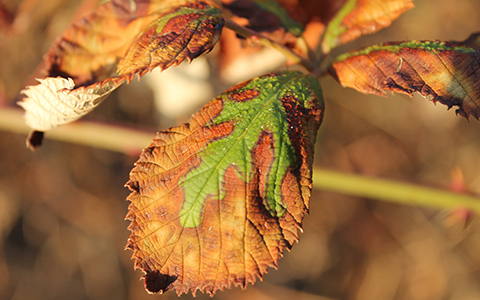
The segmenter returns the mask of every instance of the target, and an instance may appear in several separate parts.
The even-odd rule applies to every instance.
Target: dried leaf
[[[112,0],[100,6],[93,12],[70,26],[51,48],[46,57],[46,77],[55,77],[72,78],[77,86],[85,86],[102,81],[114,75],[118,61],[124,56],[139,34],[150,24],[177,7],[189,2],[185,0],[155,1],[127,0]]]
[[[142,74],[158,65],[165,69],[173,64],[178,64],[186,58],[192,59],[212,49],[222,31],[223,23],[219,10],[203,1],[189,2],[185,0],[156,1],[126,0],[114,0],[101,6],[94,12],[72,25],[54,45],[46,56],[47,64],[47,77],[55,77],[72,78],[77,86],[84,86],[99,82],[116,75],[115,71],[130,78],[137,72]]]
[[[217,290],[234,285],[244,287],[262,277],[269,267],[276,267],[284,248],[290,249],[297,238],[304,214],[308,212],[309,201],[312,187],[311,174],[315,137],[323,115],[323,104],[320,87],[313,77],[297,72],[284,72],[259,77],[236,86],[214,99],[193,116],[189,123],[158,133],[151,145],[143,151],[130,174],[128,186],[132,192],[128,198],[131,202],[127,219],[131,220],[128,248],[134,251],[135,266],[145,272],[145,288],[152,293],[176,290],[178,294],[200,291],[213,295]]]
[[[477,119],[480,117],[480,50],[455,43],[432,41],[410,41],[406,42],[389,43],[372,46],[359,51],[340,56],[330,69],[333,76],[344,86],[351,87],[361,92],[385,96],[387,91],[403,93],[411,96],[414,91],[435,102],[439,102],[450,107],[458,106],[456,113],[467,118],[471,115]]]
[[[117,67],[117,72],[121,75],[127,75],[130,79],[136,74],[142,75],[158,66],[163,70],[173,65],[177,65],[186,59],[191,60],[206,52],[210,52],[220,37],[224,23],[220,10],[203,2],[196,2],[179,8],[148,25],[134,43],[119,63]]]
[[[390,26],[391,22],[397,18],[406,11],[414,7],[413,0],[348,0],[329,23],[326,30],[322,46],[324,52],[328,52],[333,48],[353,40],[363,35],[375,32],[383,28]]]
[[[115,89],[124,81],[117,82],[112,80],[108,81],[103,84],[97,84],[86,87],[75,88],[75,84],[71,78],[67,79],[59,77],[54,78],[49,77],[45,79],[39,79],[40,84],[28,87],[22,92],[28,97],[18,104],[25,109],[25,121],[28,126],[37,131],[47,131],[57,126],[72,122],[80,118],[89,112],[97,106]]]
[[[39,85],[27,87],[24,93],[27,97],[19,103],[26,111],[26,123],[36,131],[44,131],[75,120],[88,113],[125,80],[129,81],[137,74],[142,75],[158,66],[164,69],[177,64],[186,59],[191,60],[212,49],[217,41],[222,30],[224,22],[220,15],[221,11],[203,1],[190,2],[175,0],[161,2],[155,1],[142,1],[114,0],[101,6],[93,13],[71,26],[51,49],[47,56],[47,77]],[[34,149],[36,144],[29,143]],[[181,6],[168,6],[173,4]]]

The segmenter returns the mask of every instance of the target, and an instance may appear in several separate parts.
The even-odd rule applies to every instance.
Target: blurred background
[[[126,216],[128,190],[123,186],[141,149],[119,153],[47,139],[38,151],[32,152],[25,147],[26,136],[1,130],[0,138],[0,299],[30,300],[69,299],[177,299],[176,294],[148,295],[139,279],[143,272],[133,270],[130,251],[123,251],[128,236]],[[311,213],[305,219],[300,242],[279,262],[279,270],[271,270],[264,280],[244,291],[238,288],[217,293],[216,299],[326,299],[391,300],[480,299],[480,223],[476,218],[465,228],[461,211],[452,212],[398,205],[315,190],[311,202]],[[480,194],[480,123],[475,120],[467,121],[441,105],[435,106],[421,97],[391,96],[385,98],[362,95],[353,90],[342,88],[330,78],[321,79],[326,105],[326,115],[318,136],[315,166],[324,168]],[[85,119],[149,131],[153,133],[187,121],[192,113],[215,95],[241,80],[267,72],[283,64],[282,57],[274,52],[257,53],[232,64],[220,74],[216,71],[218,50],[206,57],[160,74],[156,72],[119,89]],[[94,8],[99,0],[2,0],[0,14],[0,107],[13,107],[20,98],[19,91],[30,84],[52,42],[76,18]],[[476,0],[417,0],[415,8],[405,14],[388,28],[341,47],[338,51],[346,51],[379,42],[416,39],[463,40],[480,29],[480,2]],[[8,12],[21,8],[26,12],[11,26]],[[204,294],[198,294],[197,299],[208,299]],[[191,299],[192,295],[183,295],[182,299]],[[189,92],[179,96],[178,90]]]

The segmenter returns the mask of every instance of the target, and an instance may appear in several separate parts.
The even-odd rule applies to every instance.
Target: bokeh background
[[[133,270],[130,251],[123,251],[128,236],[126,216],[128,190],[123,186],[138,155],[138,149],[127,153],[119,153],[47,139],[40,150],[33,152],[25,148],[25,136],[0,130],[0,299],[30,300],[69,299],[177,299],[174,292],[161,295],[147,295],[139,279],[143,273]],[[466,229],[461,221],[453,222],[460,213],[398,205],[315,190],[311,202],[311,214],[306,217],[300,243],[279,262],[279,270],[271,270],[264,280],[244,291],[238,288],[218,293],[215,299],[287,299],[430,300],[443,299],[466,300],[480,299],[480,222],[475,218]],[[328,109],[318,139],[315,166],[443,188],[459,188],[480,195],[480,123],[475,120],[468,122],[440,105],[435,106],[420,97],[390,96],[386,98],[367,96],[341,87],[330,78],[321,80]],[[154,132],[186,121],[192,113],[213,96],[239,80],[261,74],[283,63],[276,53],[258,54],[236,64],[221,77],[216,70],[216,51],[197,63],[179,67],[177,71],[151,75],[141,81],[120,88],[86,119],[150,131]],[[3,26],[0,36],[0,107],[13,107],[20,98],[19,91],[27,84],[31,84],[42,58],[54,40],[73,19],[95,7],[97,0],[23,0],[1,0],[3,6],[13,10],[23,5],[26,12],[13,28]],[[339,50],[344,51],[384,41],[415,39],[462,40],[480,29],[480,2],[476,0],[416,0],[416,8],[406,13],[388,28],[344,46]],[[188,96],[201,94],[202,102]],[[178,89],[185,91],[187,95],[175,96]],[[4,14],[0,22],[9,23]],[[198,299],[208,299],[200,293]],[[174,103],[166,101],[174,96]]]

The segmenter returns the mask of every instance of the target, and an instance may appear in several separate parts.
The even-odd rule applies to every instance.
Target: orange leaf
[[[127,219],[131,220],[128,248],[134,251],[135,266],[145,271],[145,288],[152,293],[176,290],[178,294],[200,291],[213,295],[217,290],[234,285],[244,287],[262,277],[269,267],[276,267],[284,248],[290,249],[297,240],[303,216],[308,210],[312,185],[311,170],[315,138],[323,113],[323,104],[317,79],[298,72],[283,72],[276,74],[269,74],[240,84],[214,99],[193,116],[189,123],[158,133],[151,145],[144,150],[132,171],[127,185],[132,192],[128,198],[131,202]]]
[[[142,75],[158,66],[164,69],[180,63],[186,59],[191,60],[211,50],[217,42],[223,27],[224,21],[219,10],[203,1],[192,2],[181,0],[160,1],[122,0],[114,0],[101,6],[94,12],[72,25],[54,45],[46,56],[47,66],[47,77],[37,85],[28,87],[22,92],[28,96],[19,103],[26,111],[26,122],[36,132],[42,132],[77,119],[88,113],[97,106],[115,89],[125,81],[129,81],[137,74]],[[42,135],[33,133],[27,142],[34,148],[40,145]]]
[[[159,30],[152,38],[161,36],[163,23],[168,23],[170,29],[177,25],[176,32],[180,31],[182,26],[192,26],[186,22],[175,24],[176,20],[182,17],[181,13],[185,14],[183,18],[188,18],[187,13],[197,12],[196,16],[207,13],[214,8],[203,1],[190,2],[186,0],[152,1],[145,1],[113,0],[99,7],[92,13],[72,25],[52,47],[46,57],[47,63],[47,77],[55,77],[72,78],[77,87],[89,85],[93,83],[102,81],[114,75],[119,61],[123,58],[122,69],[125,69],[130,61],[124,57],[132,51],[136,52],[138,48],[146,47],[145,43],[156,42],[152,40],[146,41],[145,38],[152,34],[151,30]],[[209,41],[203,41],[209,44],[197,50],[211,50],[208,45],[213,46],[215,42]],[[218,19],[219,12],[217,9],[215,18],[219,21],[218,30],[220,33],[223,20]],[[173,24],[168,20],[174,18]],[[163,45],[155,44],[161,49]],[[152,57],[159,52],[157,48],[157,53],[152,53]],[[203,28],[198,33],[203,33]],[[176,63],[181,62],[180,58]],[[156,50],[152,46],[151,50]]]
[[[435,102],[439,102],[449,107],[458,106],[456,113],[467,118],[471,115],[477,119],[480,117],[480,50],[459,44],[435,41],[412,41],[382,44],[369,47],[359,51],[341,55],[329,70],[341,85],[356,89],[362,92],[384,96],[387,91],[404,93],[410,95],[414,92],[418,92],[425,97]]]
[[[337,13],[335,17],[328,24],[322,46],[324,52],[328,52],[333,48],[353,40],[363,35],[375,32],[385,27],[390,26],[391,22],[397,18],[406,11],[414,7],[413,0],[348,0],[344,5]]]
[[[186,59],[191,60],[202,54],[210,51],[219,39],[224,25],[224,20],[220,15],[220,11],[202,1],[198,1],[181,7],[168,13],[147,26],[136,40],[117,66],[117,72],[121,75],[127,76],[130,80],[136,73],[141,76],[156,67],[160,67],[163,70],[173,65],[177,65]]]

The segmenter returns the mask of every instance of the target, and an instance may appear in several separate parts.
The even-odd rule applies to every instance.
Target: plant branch
[[[301,65],[311,73],[315,68],[314,64],[307,59],[298,54],[289,48],[259,33],[238,24],[229,19],[225,19],[225,27],[241,35],[254,41],[257,41],[263,45],[274,48],[286,56],[290,60],[293,62]]]
[[[137,155],[140,150],[148,146],[155,136],[154,132],[149,133],[144,131],[135,130],[118,126],[104,124],[86,121],[78,121],[51,130],[45,133],[46,139],[50,139],[82,145],[94,147],[127,154],[133,154]],[[0,131],[6,131],[21,134],[28,135],[31,130],[24,122],[23,115],[23,110],[5,107],[0,107]]]
[[[326,170],[318,168],[314,168],[313,173],[313,188],[334,192],[360,197],[363,197],[406,205],[413,205],[426,206],[443,209],[465,208],[480,213],[480,197],[456,193],[448,191],[389,180],[356,175]]]
[[[366,177],[361,175],[348,174],[314,167],[313,174],[313,186],[317,189],[355,196],[363,197],[406,205],[417,205],[445,209],[465,208],[480,213],[480,198],[468,195],[455,193],[443,190],[383,179]],[[56,128],[46,133],[46,138],[109,150],[122,153],[137,155],[140,150],[148,146],[154,137],[154,133],[130,129],[121,127],[86,121],[79,121]],[[19,109],[0,107],[0,130],[26,135],[32,130],[24,124],[23,111]]]

